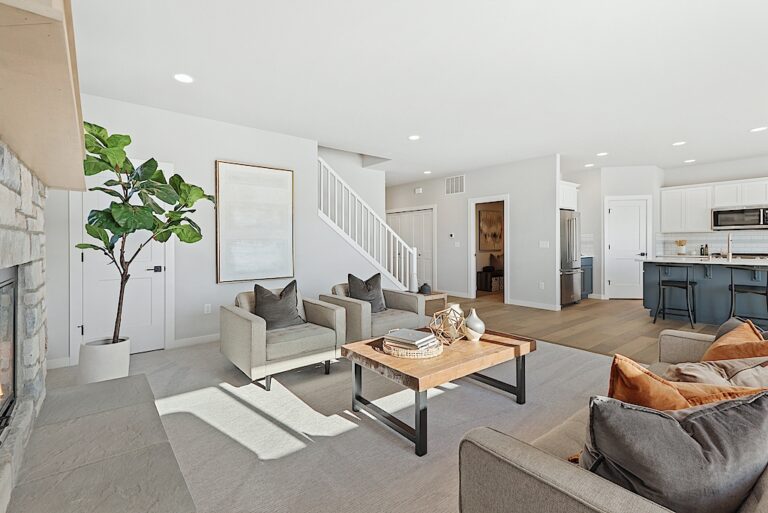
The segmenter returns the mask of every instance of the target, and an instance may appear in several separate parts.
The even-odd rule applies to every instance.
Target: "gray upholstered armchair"
[[[346,341],[356,341],[381,336],[396,328],[416,328],[423,327],[427,324],[425,316],[425,300],[423,295],[407,292],[384,289],[383,292],[386,308],[383,312],[371,313],[371,306],[369,302],[351,298],[349,294],[348,284],[344,283],[333,286],[331,295],[321,295],[320,300],[343,307],[346,312]]]
[[[297,294],[299,315],[306,323],[272,330],[266,330],[266,321],[254,314],[255,298],[253,291],[237,294],[234,306],[220,306],[220,351],[253,381],[265,378],[265,387],[268,391],[271,386],[271,375],[307,365],[324,362],[326,375],[330,370],[330,359],[340,358],[340,347],[345,342],[346,324],[344,308],[317,300],[303,299]]]

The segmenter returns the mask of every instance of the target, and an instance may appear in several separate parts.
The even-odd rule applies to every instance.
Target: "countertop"
[[[768,267],[768,258],[739,258],[735,257],[730,260],[726,258],[702,256],[660,256],[644,259],[639,258],[636,260],[651,263],[682,263],[708,265],[732,265],[755,266]]]

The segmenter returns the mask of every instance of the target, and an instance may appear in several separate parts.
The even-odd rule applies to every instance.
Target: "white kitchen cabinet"
[[[741,184],[737,183],[723,183],[713,185],[713,194],[714,196],[713,203],[715,207],[728,206],[737,206],[741,204]]]
[[[728,182],[713,184],[713,207],[747,206],[762,205],[768,204],[768,180],[749,180],[751,181]]]
[[[712,204],[712,186],[698,186],[681,188],[661,189],[661,230],[666,233],[685,232],[705,232],[710,231],[710,219]]]
[[[741,206],[765,205],[768,204],[768,181],[757,181],[753,182],[748,182],[740,184],[741,202]]]
[[[560,183],[560,193],[559,208],[562,209],[577,210],[578,204],[578,190],[579,184],[562,181]]]

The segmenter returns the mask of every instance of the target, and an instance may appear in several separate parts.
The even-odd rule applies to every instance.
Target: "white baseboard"
[[[589,293],[588,298],[593,299],[604,300],[608,300],[610,299],[607,295],[599,294],[590,294]]]
[[[446,293],[451,296],[454,296],[459,297],[465,299],[469,299],[467,291],[453,291],[442,289],[438,289],[436,288],[435,290]]]
[[[71,365],[70,358],[68,357],[61,357],[63,358],[47,359],[46,364],[48,369],[53,369],[67,367]]]
[[[558,305],[550,304],[534,302],[513,299],[509,299],[506,303],[507,304],[532,308],[554,311],[560,311],[562,306]]]
[[[221,338],[219,332],[214,334],[204,335],[200,336],[178,339],[166,345],[166,349],[172,349],[208,343],[217,341]]]

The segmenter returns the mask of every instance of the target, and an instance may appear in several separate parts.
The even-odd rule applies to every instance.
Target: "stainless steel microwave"
[[[758,206],[738,208],[731,207],[717,208],[712,210],[712,230],[764,229],[768,229],[768,207]]]

